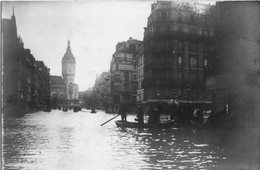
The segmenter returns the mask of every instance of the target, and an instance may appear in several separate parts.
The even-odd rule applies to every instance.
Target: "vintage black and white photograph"
[[[188,170],[192,169],[201,170],[260,170],[260,1],[175,0],[171,1],[105,0],[90,0],[84,1],[70,0],[48,1],[1,1],[1,76],[2,156],[1,165],[3,170],[151,170]]]

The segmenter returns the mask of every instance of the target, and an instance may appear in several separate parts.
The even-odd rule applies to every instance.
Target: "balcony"
[[[215,37],[213,36],[214,37],[207,35],[198,34],[187,32],[171,31],[156,31],[158,32],[153,32],[147,33],[145,37],[144,38],[144,42],[149,41],[152,39],[170,39],[168,38],[177,39],[192,41],[197,42],[211,43],[215,42]]]
[[[195,80],[193,81],[189,80],[177,79],[168,80],[158,79],[158,80],[154,78],[155,79],[145,80],[142,83],[142,88],[146,88],[155,87],[155,88],[159,87],[163,88],[164,86],[165,88],[172,87],[176,87],[180,88],[185,87],[188,85],[189,85],[193,88],[205,88],[205,81],[199,81]]]

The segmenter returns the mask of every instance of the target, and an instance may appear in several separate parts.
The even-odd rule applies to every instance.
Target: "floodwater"
[[[3,169],[48,170],[128,170],[181,169],[254,169],[259,168],[259,129],[239,129],[235,130],[225,129],[176,129],[172,128],[166,129],[144,129],[122,128],[116,127],[114,121],[120,119],[120,117],[116,118],[103,126],[99,125],[117,115],[107,114],[100,110],[95,114],[91,114],[90,111],[73,113],[73,111],[63,112],[59,110],[54,110],[51,112],[37,112],[32,114],[28,114],[21,118],[11,118],[4,120],[3,137]],[[128,120],[134,120],[135,115],[128,116]]]

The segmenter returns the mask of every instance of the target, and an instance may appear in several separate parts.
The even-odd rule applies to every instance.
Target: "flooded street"
[[[83,170],[88,169],[93,170],[154,169],[222,169],[228,168],[231,169],[238,168],[257,169],[259,166],[259,138],[257,129],[238,130],[194,129],[140,129],[122,128],[116,127],[114,121],[120,119],[120,116],[101,127],[100,125],[116,115],[99,111],[95,114],[91,114],[90,111],[73,113],[73,111],[64,112],[57,110],[49,113],[45,112],[40,112],[29,114],[22,118],[13,118],[4,120],[3,151],[3,166],[5,170],[10,169],[41,170]],[[134,120],[135,115],[128,116],[128,120]]]

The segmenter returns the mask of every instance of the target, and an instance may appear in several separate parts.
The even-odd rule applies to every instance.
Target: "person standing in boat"
[[[156,124],[160,124],[160,111],[161,109],[157,107],[156,107],[154,111],[154,120],[155,118],[154,123]]]
[[[142,108],[143,107],[139,106],[136,108],[138,109],[137,112],[138,124],[143,124],[144,123],[144,119],[143,116],[144,118],[144,113]]]
[[[126,110],[123,105],[121,105],[119,111],[120,116],[121,114],[121,120],[124,122],[128,121],[127,120],[127,114]]]

